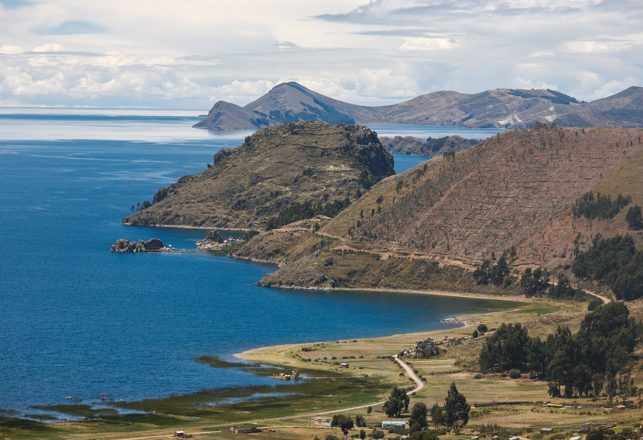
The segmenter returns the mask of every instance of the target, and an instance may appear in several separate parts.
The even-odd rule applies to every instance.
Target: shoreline
[[[291,286],[261,286],[264,287],[277,289],[294,290],[324,291],[333,292],[363,292],[401,294],[406,294],[421,295],[443,297],[453,297],[465,299],[474,299],[509,302],[519,302],[527,304],[535,302],[535,298],[530,298],[517,295],[498,295],[478,292],[452,291],[433,289],[422,290],[418,289],[386,288],[350,287],[334,288]],[[275,263],[266,263],[270,265]]]
[[[166,229],[176,229],[197,230],[208,231],[212,230],[227,231],[237,231],[242,232],[257,231],[257,229],[247,228],[236,228],[214,227],[216,226],[208,227],[201,226],[183,225],[177,225],[157,224],[147,225],[139,224],[135,224],[128,222],[121,222],[121,225],[125,226],[136,227],[146,227]]]
[[[456,315],[455,318],[459,325],[452,327],[441,329],[429,329],[398,333],[372,337],[350,338],[350,337],[328,340],[323,340],[308,342],[297,342],[282,344],[260,346],[232,354],[234,358],[249,362],[257,362],[261,363],[261,361],[253,358],[254,354],[267,351],[274,352],[278,352],[302,345],[311,345],[323,343],[333,343],[349,339],[366,340],[376,340],[402,336],[425,335],[453,330],[462,330],[471,327],[474,323],[471,318],[478,316],[489,316],[509,311],[519,310],[522,306],[518,307],[484,312],[473,312]],[[529,304],[534,301],[523,301],[523,305]],[[283,367],[289,367],[286,365],[276,365]],[[404,293],[413,293],[413,291],[408,291]]]

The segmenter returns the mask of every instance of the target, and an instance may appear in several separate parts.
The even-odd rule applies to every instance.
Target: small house
[[[343,362],[344,363],[340,363],[339,366],[341,368],[349,368],[349,363]]]
[[[331,427],[332,419],[327,417],[314,417],[313,422],[314,426],[317,426],[329,428]]]

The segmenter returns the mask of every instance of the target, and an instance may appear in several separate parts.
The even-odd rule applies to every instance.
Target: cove
[[[275,268],[196,252],[173,254],[111,255],[108,247],[116,238],[141,239],[157,237],[179,249],[193,249],[195,241],[203,237],[204,231],[126,227],[119,224],[131,205],[151,197],[154,191],[181,176],[202,170],[219,149],[240,144],[246,133],[218,135],[190,128],[197,119],[187,115],[107,115],[91,110],[84,116],[49,115],[45,110],[24,115],[18,111],[0,115],[0,331],[0,408],[24,411],[30,406],[66,403],[65,396],[92,403],[106,393],[115,399],[132,400],[192,392],[212,388],[272,384],[273,380],[234,369],[217,369],[194,361],[195,356],[210,355],[229,358],[236,352],[259,346],[286,343],[375,336],[439,328],[443,317],[501,307],[488,301],[424,296],[343,292],[286,291],[259,287],[254,283]],[[404,167],[412,166],[425,159],[404,157]],[[396,132],[395,126],[386,126],[387,131]]]

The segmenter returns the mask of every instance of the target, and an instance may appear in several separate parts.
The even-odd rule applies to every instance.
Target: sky
[[[196,109],[206,111],[218,99],[245,105],[280,82],[296,81],[316,91],[348,102],[369,105],[394,103],[439,89],[473,93],[495,88],[551,88],[586,101],[607,97],[633,85],[643,86],[643,0],[175,0],[0,0],[0,106],[76,106]]]

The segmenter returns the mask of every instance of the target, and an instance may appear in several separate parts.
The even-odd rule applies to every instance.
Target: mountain
[[[643,204],[643,129],[593,128],[562,128],[546,125],[539,125],[526,130],[512,130],[484,141],[455,155],[433,159],[404,173],[384,179],[335,217],[307,233],[288,235],[277,230],[258,235],[236,253],[243,258],[259,257],[280,264],[279,271],[264,277],[263,284],[273,286],[388,288],[426,289],[430,288],[477,289],[467,269],[472,269],[484,259],[496,257],[510,250],[513,255],[510,264],[516,268],[536,265],[554,268],[569,263],[577,247],[586,248],[597,233],[607,236],[632,233],[639,242],[643,238],[627,229],[624,208],[612,219],[589,219],[573,216],[572,207],[584,193],[591,191],[615,196],[619,193],[632,197],[632,204]]]
[[[476,128],[486,127],[507,128],[522,128],[530,126],[537,122],[555,122],[559,125],[581,125],[643,126],[641,88],[633,87],[613,96],[588,103],[580,102],[574,98],[553,90],[498,89],[472,94],[444,91],[428,93],[398,104],[375,107],[355,105],[330,98],[306,88],[295,82],[288,82],[276,86],[266,94],[243,107],[221,101],[217,102],[207,116],[194,127],[218,130],[257,128],[297,121],[309,121],[319,119],[331,123],[441,125],[453,125]]]
[[[304,123],[292,123],[263,129],[248,137],[240,147],[218,151],[214,158],[214,164],[199,174],[180,178],[176,183],[160,190],[154,195],[152,205],[125,219],[123,223],[135,225],[176,225],[244,229],[264,229],[316,214],[333,215],[363,194],[371,186],[383,178],[393,174],[393,159],[381,145],[375,133],[364,127],[353,125],[332,125],[319,121]]]
[[[643,87],[630,87],[630,88],[609,97],[591,102],[583,106],[573,113],[562,116],[555,120],[557,124],[563,126],[574,126],[585,127],[602,125],[609,126],[624,126],[639,127],[643,126]]]

